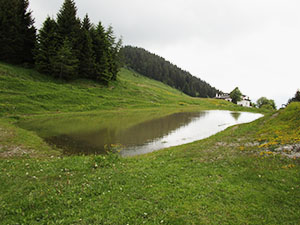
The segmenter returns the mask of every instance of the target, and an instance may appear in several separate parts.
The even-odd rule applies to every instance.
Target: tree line
[[[289,104],[293,102],[300,102],[300,89],[298,89],[295,94],[294,97],[293,97],[289,99],[287,104]]]
[[[106,84],[112,80],[116,80],[118,72],[121,66],[120,53],[121,44],[121,39],[117,40],[110,25],[106,30],[100,21],[96,26],[91,22],[87,14],[82,21],[77,15],[77,8],[73,0],[65,0],[55,19],[50,17],[47,17],[38,33],[34,25],[34,20],[32,17],[32,12],[28,10],[29,0],[0,0],[0,60],[10,63],[21,64],[34,65],[38,71],[54,77],[69,80],[80,78],[86,78],[100,81]]]
[[[124,62],[127,66],[143,75],[162,82],[187,94],[193,97],[215,97],[219,91],[204,81],[192,75],[188,72],[181,69],[175,65],[167,61],[163,58],[149,52],[142,48],[134,47],[130,46],[126,46],[120,50],[124,58]]]

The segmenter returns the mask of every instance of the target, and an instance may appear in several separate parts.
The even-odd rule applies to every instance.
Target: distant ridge
[[[142,48],[130,46],[126,46],[121,50],[124,58],[125,64],[132,69],[141,74],[148,77],[162,82],[181,91],[190,96],[195,97],[215,97],[220,91],[210,85],[206,82],[190,74],[189,72],[185,71],[161,57],[146,50]]]

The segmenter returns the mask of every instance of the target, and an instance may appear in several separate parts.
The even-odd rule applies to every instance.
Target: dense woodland
[[[57,15],[56,19],[48,17],[43,24],[42,28],[37,33],[34,25],[34,21],[31,11],[28,10],[29,0],[0,0],[0,60],[10,63],[34,66],[41,72],[57,78],[68,80],[80,78],[84,78],[96,80],[107,84],[110,80],[116,80],[118,72],[121,66],[119,51],[121,47],[121,40],[116,40],[111,26],[105,29],[100,21],[96,26],[90,22],[88,15],[82,20],[77,17],[77,9],[74,0],[65,0]]]
[[[129,67],[143,75],[162,82],[183,92],[188,95],[195,97],[215,97],[219,91],[204,81],[198,78],[193,76],[188,72],[181,69],[161,57],[151,53],[141,48],[129,46],[125,46],[121,51],[124,58],[125,64]]]

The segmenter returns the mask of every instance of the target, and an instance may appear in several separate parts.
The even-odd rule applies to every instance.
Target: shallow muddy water
[[[69,155],[88,154],[104,154],[108,149],[112,148],[119,151],[122,156],[130,156],[148,153],[154,151],[168,147],[189,143],[198,140],[208,137],[233,125],[243,123],[250,122],[257,119],[263,115],[245,112],[235,112],[215,110],[195,112],[182,112],[160,117],[156,116],[146,116],[144,119],[142,115],[128,114],[124,115],[120,114],[107,116],[99,115],[78,116],[63,118],[56,117],[52,118],[37,119],[21,122],[18,126],[34,131],[47,142],[63,150],[65,154]]]

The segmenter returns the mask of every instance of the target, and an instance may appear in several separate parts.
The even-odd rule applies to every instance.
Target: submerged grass
[[[7,224],[300,224],[300,159],[290,159],[278,154],[260,154],[263,149],[258,147],[262,144],[268,143],[279,137],[283,140],[280,144],[293,144],[298,142],[300,123],[299,119],[300,103],[294,103],[275,113],[270,113],[255,122],[234,126],[207,139],[145,155],[129,158],[121,158],[114,154],[95,156],[81,156],[61,157],[32,132],[24,130],[12,124],[20,118],[30,119],[27,114],[39,113],[36,117],[43,117],[42,113],[48,113],[47,118],[55,117],[57,109],[62,112],[76,112],[79,106],[73,100],[98,95],[105,96],[98,101],[93,97],[87,100],[79,111],[101,109],[104,117],[112,113],[125,113],[123,107],[144,112],[150,116],[157,116],[151,111],[160,109],[163,114],[171,110],[187,108],[192,109],[238,109],[228,103],[214,100],[200,100],[187,97],[176,91],[128,71],[123,70],[119,83],[114,84],[114,88],[106,88],[86,81],[69,84],[64,84],[43,78],[34,72],[29,77],[29,71],[1,64],[0,83],[9,86],[0,86],[1,92],[1,102],[6,108],[1,108],[3,116],[0,120],[0,184],[0,224]],[[47,101],[40,103],[40,98],[46,98],[43,94],[35,102],[31,100],[26,88],[37,94],[50,92],[51,88],[67,92],[59,99],[50,97]],[[32,153],[7,156],[8,151],[3,149],[3,145],[7,148],[16,147],[33,151]],[[148,102],[155,84],[159,90],[154,93],[164,95],[168,92],[169,97],[157,97],[157,103]],[[58,115],[67,117],[76,113],[62,113]],[[22,89],[21,78],[27,86]],[[124,97],[122,101],[117,98],[118,94]],[[77,115],[89,115],[85,111]],[[159,105],[169,106],[162,110]],[[92,95],[87,94],[90,87]],[[142,90],[148,90],[144,96]],[[131,105],[136,97],[136,104]],[[110,104],[106,109],[103,104]],[[116,101],[111,103],[113,96]],[[107,96],[111,92],[116,94]],[[91,107],[95,103],[96,108]]]

